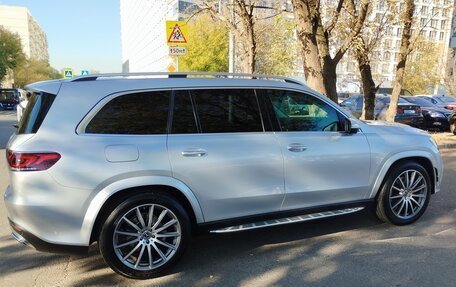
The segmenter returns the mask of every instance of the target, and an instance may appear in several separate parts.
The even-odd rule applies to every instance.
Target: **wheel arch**
[[[199,203],[196,197],[190,189],[183,183],[173,178],[157,176],[143,178],[138,179],[129,179],[114,183],[106,187],[97,193],[91,202],[84,218],[82,230],[81,230],[83,239],[89,244],[95,241],[100,230],[99,227],[109,214],[107,213],[113,206],[117,206],[127,197],[131,195],[152,190],[158,192],[169,194],[181,203],[188,214],[193,225],[199,224],[204,222],[204,217]]]
[[[436,174],[437,170],[435,167],[436,166],[433,160],[431,155],[427,152],[423,152],[417,153],[413,152],[406,152],[394,155],[395,156],[391,157],[386,161],[377,177],[370,195],[369,198],[373,198],[377,199],[380,189],[387,178],[389,173],[397,166],[405,162],[409,161],[418,163],[424,167],[428,173],[430,178],[432,187],[430,193],[435,194],[436,177],[439,174]]]

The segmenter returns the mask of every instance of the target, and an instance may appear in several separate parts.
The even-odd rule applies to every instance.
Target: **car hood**
[[[366,121],[361,121],[366,124],[377,132],[381,133],[383,132],[385,133],[402,134],[427,135],[429,134],[425,131],[403,124],[395,122],[380,121],[376,121],[364,120]]]

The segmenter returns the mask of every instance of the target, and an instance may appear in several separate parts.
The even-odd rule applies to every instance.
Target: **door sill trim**
[[[266,227],[281,225],[300,222],[308,221],[325,218],[336,216],[349,214],[357,212],[363,210],[365,207],[358,207],[319,212],[306,214],[290,217],[260,221],[252,223],[237,225],[223,228],[219,229],[215,229],[208,231],[211,233],[227,233],[236,232],[255,229]]]

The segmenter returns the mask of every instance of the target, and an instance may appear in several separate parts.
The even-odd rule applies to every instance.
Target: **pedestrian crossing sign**
[[[66,78],[72,78],[73,76],[73,70],[71,68],[67,68],[63,70],[63,77]]]
[[[187,27],[187,23],[184,21],[166,21],[166,26],[167,44],[170,46],[187,46],[188,31]]]
[[[89,75],[89,71],[87,70],[82,70],[81,73],[82,76],[87,75]]]

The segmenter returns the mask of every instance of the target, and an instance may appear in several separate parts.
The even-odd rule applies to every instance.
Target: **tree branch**
[[[332,31],[335,27],[338,21],[339,16],[342,8],[343,6],[344,0],[339,0],[338,5],[336,9],[336,12],[330,24],[325,30],[325,32],[329,35],[330,35]]]
[[[362,28],[365,21],[367,15],[370,2],[369,0],[361,0],[361,5],[357,21],[352,31],[348,36],[337,52],[333,60],[336,65],[340,60],[341,60],[343,56],[349,48],[350,47],[353,40],[360,32]]]

